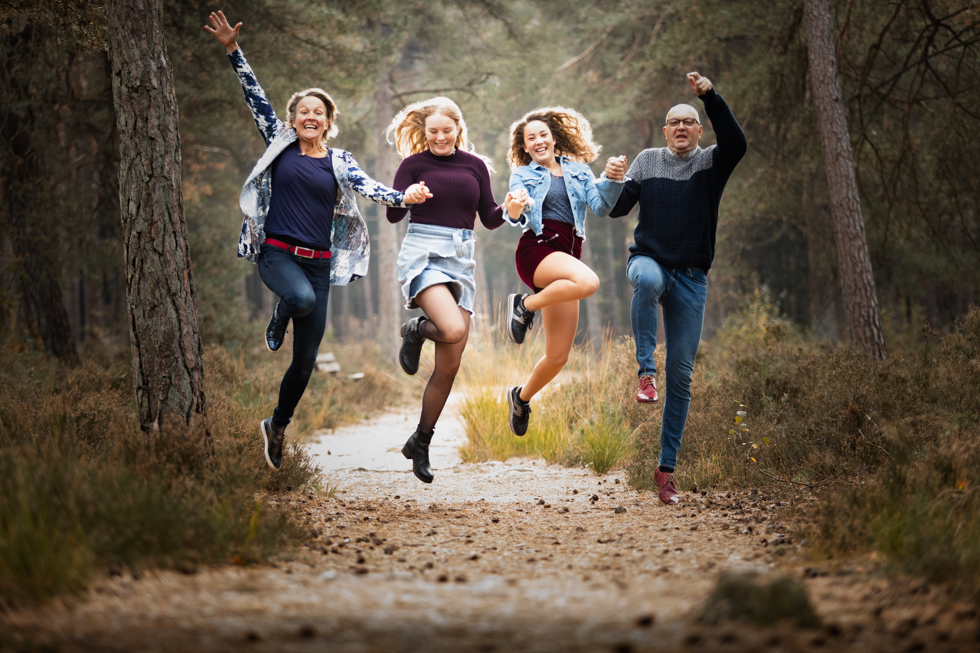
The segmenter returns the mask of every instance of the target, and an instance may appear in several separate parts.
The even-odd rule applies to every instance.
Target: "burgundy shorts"
[[[522,281],[536,292],[540,292],[541,288],[535,286],[533,280],[535,271],[543,259],[552,253],[559,252],[571,255],[577,259],[581,257],[582,239],[575,234],[574,225],[565,222],[545,219],[543,223],[543,230],[540,236],[534,234],[533,230],[526,230],[520,240],[516,251],[515,258],[517,271]]]

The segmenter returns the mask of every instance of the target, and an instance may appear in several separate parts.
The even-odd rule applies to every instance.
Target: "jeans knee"
[[[316,303],[316,297],[313,292],[307,293],[301,292],[282,297],[282,301],[289,312],[291,317],[304,317],[312,312]]]

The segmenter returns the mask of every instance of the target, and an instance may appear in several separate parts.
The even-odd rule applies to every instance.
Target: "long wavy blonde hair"
[[[328,139],[337,135],[338,129],[335,123],[336,117],[340,114],[335,103],[327,92],[320,88],[314,87],[297,92],[292,95],[287,103],[287,113],[285,123],[288,126],[294,128],[294,122],[296,115],[296,110],[299,103],[304,97],[315,97],[321,100],[324,104],[326,109],[327,127],[321,136],[321,145],[326,149]]]
[[[566,156],[572,160],[587,164],[596,160],[602,147],[593,141],[591,125],[585,117],[576,111],[565,107],[546,107],[533,110],[511,125],[508,161],[512,169],[532,163],[532,158],[524,149],[524,131],[528,123],[534,121],[544,122],[549,128],[554,139],[556,155]]]
[[[455,147],[473,154],[484,160],[491,172],[493,171],[492,165],[487,158],[477,154],[468,140],[467,126],[458,105],[449,98],[439,96],[410,104],[400,111],[385,130],[385,135],[388,142],[394,145],[399,154],[404,158],[430,149],[425,134],[425,122],[428,117],[437,113],[448,117],[455,122],[458,130]]]

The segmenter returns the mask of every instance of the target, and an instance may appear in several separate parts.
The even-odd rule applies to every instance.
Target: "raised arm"
[[[232,28],[221,10],[210,14],[209,18],[211,25],[203,27],[217,39],[225,48],[242,86],[245,99],[253,116],[255,123],[267,145],[271,142],[281,124],[277,118],[273,109],[237,43],[237,37],[242,26],[241,21]]]
[[[696,71],[687,75],[690,84],[704,104],[706,114],[716,135],[717,146],[716,161],[718,173],[727,179],[747,151],[747,142],[743,131],[722,96],[715,91],[712,84],[708,78],[702,77]]]

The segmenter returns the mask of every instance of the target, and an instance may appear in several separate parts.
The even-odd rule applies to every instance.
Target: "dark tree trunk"
[[[606,278],[604,282],[603,294],[609,298],[609,314],[610,326],[614,334],[618,331],[620,324],[620,300],[619,296],[621,285],[620,280],[616,272],[616,259],[620,252],[619,242],[615,235],[613,220],[608,218],[603,220],[606,243]]]
[[[586,311],[585,316],[585,325],[587,338],[593,347],[598,348],[601,346],[603,329],[602,318],[598,305],[598,298],[596,293],[584,299]],[[585,265],[594,270],[594,265],[593,256],[590,239],[586,238],[582,243],[581,260]]]
[[[63,56],[64,69],[51,70],[51,62],[45,55],[48,48],[57,47],[52,36],[42,29],[24,25],[22,29],[3,35],[3,70],[0,121],[3,143],[0,152],[0,179],[6,224],[19,268],[20,291],[34,332],[47,352],[72,367],[80,363],[61,286],[61,263],[63,249],[59,224],[51,219],[53,182],[47,162],[62,149],[53,133],[52,121],[57,121],[58,107],[65,104],[63,81],[67,78],[68,58]]]
[[[177,110],[172,67],[168,59],[162,31],[160,0],[108,0],[106,4],[113,90],[120,144],[120,204],[123,229],[135,390],[140,419],[144,429],[155,430],[168,423],[189,429],[206,426],[202,345],[198,329],[196,296],[186,235],[180,180],[181,160]]]
[[[379,287],[377,344],[385,354],[393,357],[397,354],[400,344],[399,329],[400,325],[402,298],[398,281],[396,264],[399,248],[398,228],[386,221],[384,207],[378,205],[378,234],[376,251],[372,252],[373,262],[379,272]],[[393,117],[390,67],[384,66],[380,73],[374,96],[375,104],[375,122],[374,126],[376,150],[375,180],[390,185],[394,176],[395,165],[393,148],[386,141],[384,131]]]
[[[804,0],[810,82],[817,113],[823,153],[827,176],[845,307],[851,343],[877,360],[883,360],[887,355],[855,175],[851,145],[837,72],[833,23],[828,0]]]

